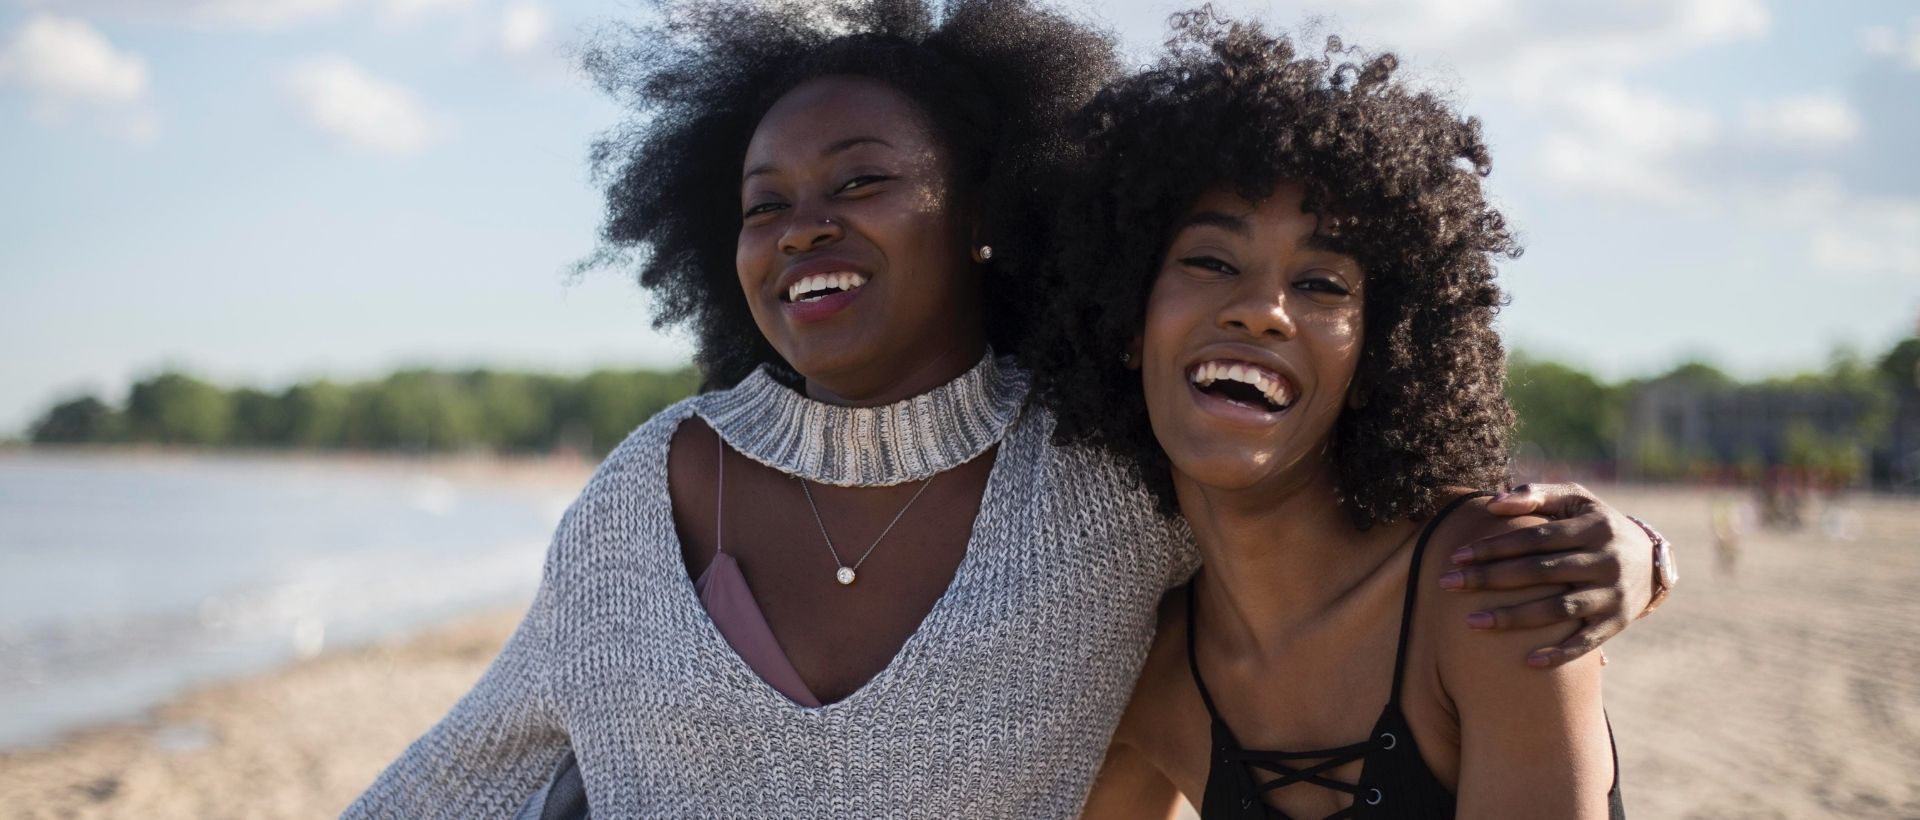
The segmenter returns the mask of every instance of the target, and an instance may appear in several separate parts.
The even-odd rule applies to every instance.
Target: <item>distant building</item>
[[[1816,451],[1822,463],[1853,464],[1857,479],[1868,478],[1870,465],[1878,462],[1864,433],[1874,409],[1872,397],[1861,393],[1783,385],[1740,385],[1671,378],[1644,383],[1635,389],[1627,402],[1618,451],[1625,478],[1676,478],[1700,466],[1759,468],[1802,461]],[[1911,416],[1905,431],[1908,450],[1920,446],[1920,399],[1902,409]]]
[[[1889,421],[1885,447],[1874,458],[1873,480],[1875,485],[1908,492],[1920,492],[1920,385],[1908,385],[1897,392]]]

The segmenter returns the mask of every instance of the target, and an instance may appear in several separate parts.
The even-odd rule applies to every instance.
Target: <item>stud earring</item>
[[[1130,363],[1131,359],[1130,353],[1124,352],[1120,354],[1120,360],[1123,365]]]
[[[983,244],[976,249],[976,256],[979,261],[983,262],[991,260],[993,256],[993,250],[991,246]]]

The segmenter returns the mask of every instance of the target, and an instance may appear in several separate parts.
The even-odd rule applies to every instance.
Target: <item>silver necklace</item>
[[[853,584],[857,577],[857,570],[867,558],[931,484],[933,476],[928,477],[920,488],[862,555],[852,566],[847,566],[839,554],[825,527],[816,503],[812,497],[806,479],[795,476],[801,485],[821,533],[834,559],[837,568],[834,579],[844,587]]]

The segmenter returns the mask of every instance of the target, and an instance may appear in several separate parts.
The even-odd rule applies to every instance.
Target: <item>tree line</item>
[[[672,371],[601,370],[576,377],[480,369],[459,371],[403,370],[380,379],[353,383],[314,379],[274,392],[249,387],[225,388],[181,372],[163,372],[135,383],[118,405],[87,394],[50,407],[28,430],[32,443],[147,444],[175,446],[437,451],[539,452],[563,447],[593,454],[605,453],[646,418],[697,389],[698,373],[686,368]],[[1556,461],[1593,463],[1619,460],[1619,428],[1633,391],[1650,382],[1677,379],[1726,387],[1741,383],[1711,365],[1694,361],[1652,378],[1608,383],[1577,367],[1517,352],[1509,360],[1508,395],[1521,422],[1514,440]],[[1778,390],[1851,391],[1881,410],[1864,418],[1856,434],[1861,443],[1873,437],[1900,386],[1915,387],[1920,360],[1920,338],[1906,339],[1873,361],[1841,353],[1825,371],[1747,383]],[[1805,436],[1805,448],[1842,450],[1847,442],[1815,441]]]
[[[402,370],[380,379],[353,383],[313,379],[272,393],[251,387],[225,388],[182,372],[163,372],[135,383],[117,406],[88,394],[54,405],[29,427],[29,439],[36,444],[129,444],[197,447],[281,448],[442,452],[447,451],[542,452],[562,448],[597,454],[608,451],[644,420],[695,390],[699,379],[691,367],[672,371],[600,370],[576,377],[480,369],[460,371]]]
[[[1513,440],[1530,455],[1553,461],[1592,465],[1633,464],[1643,478],[1674,479],[1730,472],[1751,480],[1762,470],[1781,465],[1819,470],[1847,481],[1863,476],[1868,466],[1862,460],[1884,444],[1900,395],[1920,395],[1920,337],[1904,339],[1872,359],[1849,351],[1836,352],[1824,370],[1742,382],[1709,363],[1691,360],[1657,376],[1608,383],[1567,364],[1516,353],[1509,358],[1507,393],[1520,422]],[[1790,403],[1794,396],[1821,396],[1861,408],[1842,429],[1821,429],[1806,420],[1788,420],[1783,430],[1784,448],[1768,457],[1752,451],[1727,458],[1713,454],[1686,451],[1656,435],[1622,436],[1622,429],[1635,394],[1651,385],[1677,383],[1752,400]]]

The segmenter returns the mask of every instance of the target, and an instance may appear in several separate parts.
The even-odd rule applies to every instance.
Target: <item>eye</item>
[[[866,174],[852,177],[838,189],[835,193],[843,193],[877,183],[893,179],[893,177],[876,174]]]
[[[1298,281],[1294,286],[1301,290],[1339,296],[1350,296],[1353,291],[1336,279],[1325,277],[1316,277]]]
[[[748,219],[788,207],[785,203],[775,201],[773,202],[764,202],[750,206],[743,214],[743,219]]]
[[[1185,266],[1197,268],[1231,276],[1240,274],[1237,268],[1219,258],[1207,255],[1196,255],[1182,258],[1178,261]]]

